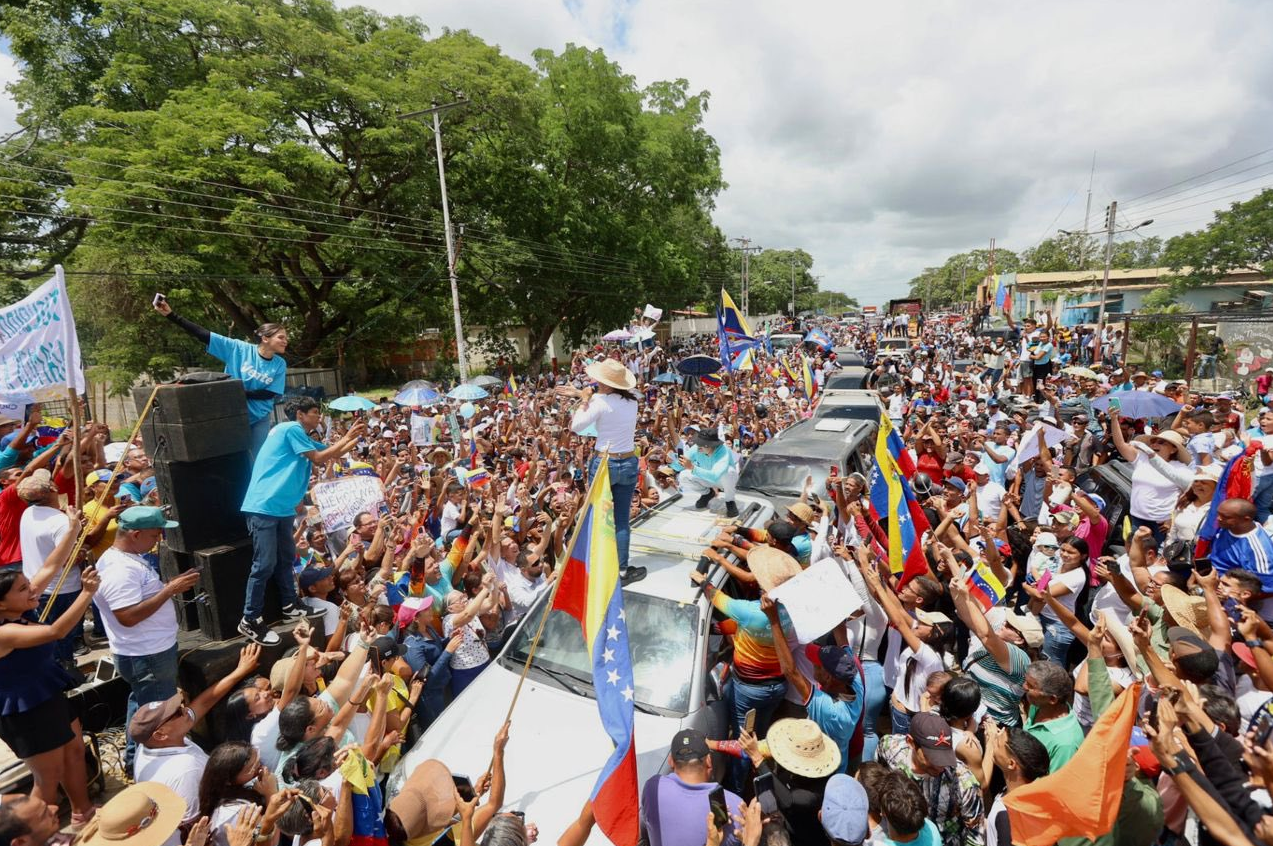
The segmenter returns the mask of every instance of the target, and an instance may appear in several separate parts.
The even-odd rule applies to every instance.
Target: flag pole
[[[510,720],[532,661],[542,636],[545,626],[562,579],[562,571],[567,564],[577,542],[582,521],[577,521],[571,533],[570,543],[564,548],[563,555],[566,564],[558,561],[555,569],[552,588],[522,669],[506,715],[505,723]],[[586,504],[591,501],[596,482],[596,473],[590,480],[583,502]],[[600,462],[608,462],[608,449],[601,452]]]
[[[90,529],[86,521],[56,583],[51,590],[51,595],[56,596],[77,561]],[[142,425],[152,409],[158,392],[162,385],[155,385],[147,402],[137,420],[127,443],[131,444],[139,434]],[[112,471],[112,478],[121,472],[129,450],[125,449],[121,454]],[[100,509],[112,486],[108,484],[104,486],[96,501],[97,509]],[[54,605],[50,602],[45,606],[37,621],[43,623]],[[82,479],[77,477],[77,490],[82,491]],[[78,457],[79,447],[78,441],[74,444],[75,454]],[[72,395],[75,389],[70,388]]]

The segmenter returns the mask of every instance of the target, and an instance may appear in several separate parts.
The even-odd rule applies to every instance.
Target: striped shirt
[[[990,652],[983,649],[970,656],[965,662],[965,670],[979,685],[987,711],[999,725],[1017,727],[1021,726],[1020,704],[1024,696],[1024,680],[1030,659],[1026,652],[1014,644],[1007,643],[1010,659],[1011,670],[1006,672]]]
[[[1251,572],[1259,577],[1265,592],[1273,592],[1273,540],[1265,530],[1257,525],[1244,534],[1236,535],[1224,529],[1218,530],[1212,543],[1210,555],[1213,566],[1221,574],[1233,569],[1243,569]]]
[[[770,681],[784,678],[775,650],[772,630],[768,619],[760,608],[760,602],[755,600],[742,600],[729,597],[719,590],[712,592],[712,606],[737,623],[737,630],[734,636],[733,668],[742,681],[753,682]],[[780,620],[785,616],[785,610],[780,609]],[[789,622],[784,619],[784,623],[789,627]]]

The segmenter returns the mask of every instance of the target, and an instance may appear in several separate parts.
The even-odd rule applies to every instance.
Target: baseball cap
[[[133,506],[123,511],[118,518],[118,530],[129,531],[151,529],[169,529],[178,527],[180,523],[168,519],[163,509],[153,506]]]
[[[909,735],[917,747],[923,750],[925,756],[934,767],[945,769],[956,765],[957,759],[953,744],[953,735],[949,724],[938,715],[926,712],[914,714],[911,720]]]
[[[943,484],[948,485],[957,490],[962,494],[967,493],[967,485],[963,480],[957,476],[950,476],[945,479]]]
[[[178,693],[165,700],[153,701],[141,706],[134,714],[129,724],[128,731],[133,741],[140,744],[148,741],[158,727],[177,714],[184,706],[182,694]]]
[[[674,761],[684,763],[699,760],[707,756],[710,751],[707,745],[707,739],[705,733],[696,729],[685,729],[680,731],[673,737],[670,751]]]
[[[842,647],[828,645],[822,646],[813,643],[806,645],[806,657],[812,662],[823,667],[825,671],[846,684],[851,684],[856,673],[856,666],[849,654]]]
[[[302,589],[306,589],[331,576],[334,572],[332,567],[308,567],[302,570],[298,577],[299,584]]]
[[[85,485],[92,485],[101,482],[109,482],[113,479],[123,478],[125,474],[121,471],[118,475],[114,474],[112,470],[108,468],[102,468],[91,471],[87,474],[85,480]]]
[[[50,472],[44,468],[39,468],[17,483],[15,492],[18,497],[28,502],[39,498],[48,490],[55,489]]]
[[[378,653],[381,659],[384,660],[402,656],[406,651],[405,645],[398,643],[395,638],[389,635],[382,635],[372,641],[370,648]]]
[[[1043,630],[1040,621],[1031,613],[1016,613],[1009,610],[1005,615],[1004,622],[1022,636],[1027,646],[1036,649],[1042,646],[1044,638]]]
[[[841,772],[830,778],[826,784],[820,817],[823,828],[833,839],[850,844],[862,844],[868,835],[868,798],[864,787],[854,778]]]

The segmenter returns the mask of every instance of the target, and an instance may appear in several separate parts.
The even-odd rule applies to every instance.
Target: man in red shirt
[[[1232,429],[1236,433],[1240,433],[1242,429],[1242,416],[1234,411],[1232,398],[1224,395],[1215,396],[1215,404],[1213,414],[1217,422],[1221,423],[1224,428]]]

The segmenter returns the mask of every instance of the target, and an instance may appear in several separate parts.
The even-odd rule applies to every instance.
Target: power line
[[[1125,202],[1131,203],[1146,197],[1152,196],[1166,190],[1218,172],[1273,151],[1273,146],[1247,156],[1204,172],[1170,184],[1161,188],[1134,197]]]

